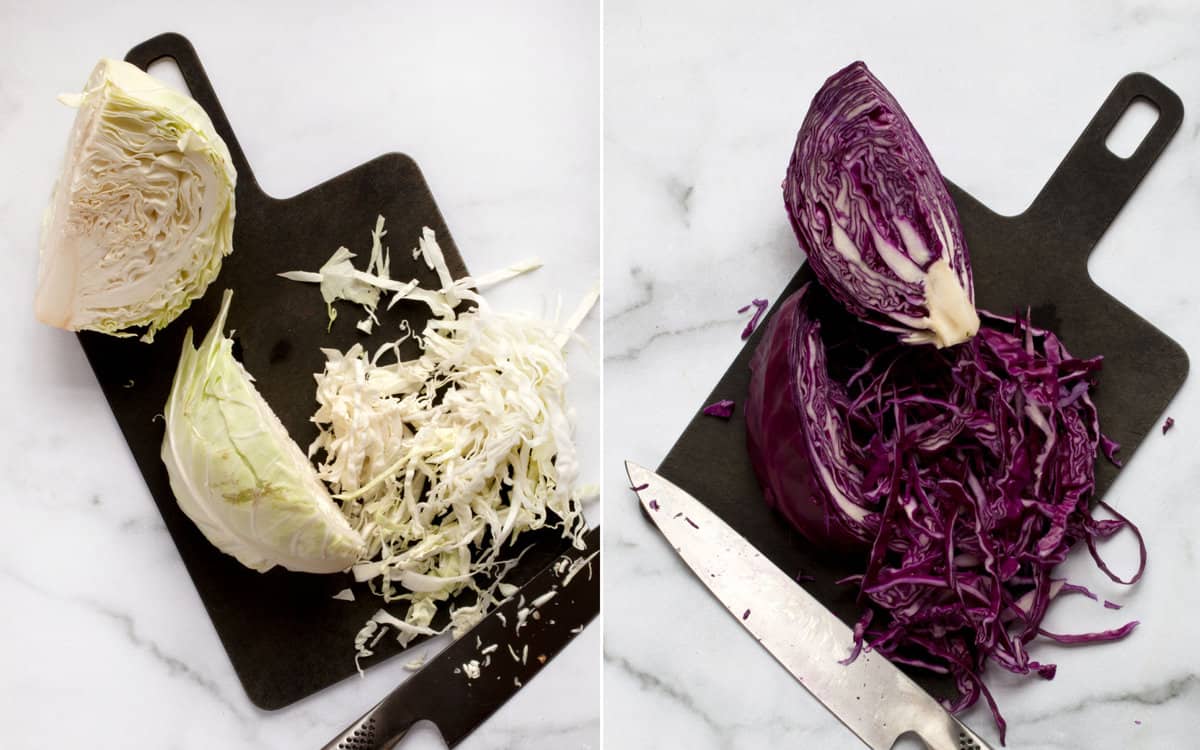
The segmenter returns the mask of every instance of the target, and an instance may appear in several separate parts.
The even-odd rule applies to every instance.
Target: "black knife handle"
[[[322,750],[390,750],[400,743],[415,723],[421,719],[419,707],[414,713],[413,706],[405,706],[406,686],[416,679],[415,675],[373,707],[322,748]]]
[[[389,713],[380,711],[382,701],[353,723],[344,731],[324,746],[323,750],[389,750],[399,743],[411,728],[411,724],[403,727],[392,727],[387,720]],[[394,717],[395,713],[389,714]]]

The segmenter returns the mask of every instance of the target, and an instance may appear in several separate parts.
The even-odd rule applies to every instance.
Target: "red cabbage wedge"
[[[830,379],[818,311],[837,314],[820,288],[810,283],[785,301],[771,319],[753,359],[750,395],[745,405],[749,453],[762,486],[766,501],[817,546],[833,549],[868,545],[878,531],[878,514],[861,499],[862,473],[855,458],[854,436],[846,419],[849,407],[844,386]]]
[[[957,212],[931,154],[896,100],[860,61],[854,63],[829,78],[817,93],[800,130],[783,185],[786,209],[797,237],[818,280],[846,309],[880,328],[900,334],[904,343],[949,346],[971,339],[979,327],[974,298],[971,269]]]

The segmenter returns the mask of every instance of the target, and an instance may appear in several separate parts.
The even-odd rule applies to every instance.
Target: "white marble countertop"
[[[39,223],[63,154],[73,112],[55,102],[57,93],[79,89],[98,57],[122,57],[134,44],[164,31],[181,31],[194,43],[257,177],[269,193],[286,197],[387,151],[405,151],[418,161],[466,259],[480,271],[537,253],[546,268],[494,291],[498,309],[551,311],[559,294],[568,310],[600,276],[601,22],[599,3],[480,3],[468,12],[431,3],[234,3],[94,3],[75,0],[40,6],[0,1],[0,255],[7,263],[0,285],[8,366],[0,372],[0,410],[9,420],[0,438],[4,540],[0,556],[0,747],[293,749],[319,747],[408,675],[401,657],[278,712],[266,713],[249,704],[73,335],[37,324],[32,314]],[[462,748],[598,748],[601,630],[597,620],[465,743]],[[584,479],[600,481],[600,315],[582,327],[594,350],[571,359]],[[404,748],[445,747],[429,727],[410,734]]]
[[[719,607],[639,514],[622,470],[622,458],[657,466],[741,346],[738,308],[754,297],[776,298],[799,264],[800,255],[782,206],[779,185],[808,102],[825,77],[854,59],[864,59],[900,99],[947,176],[1000,213],[1016,214],[1029,203],[1119,78],[1135,69],[1150,72],[1176,91],[1189,109],[1179,133],[1096,249],[1088,268],[1098,283],[1182,344],[1195,359],[1200,352],[1196,282],[1200,275],[1200,34],[1200,6],[1188,2],[1026,3],[961,3],[767,2],[739,5],[608,0],[606,5],[605,258],[606,481],[605,646],[605,742],[615,748],[759,749],[769,747],[854,748],[862,747]],[[1125,642],[1073,649],[1041,645],[1033,656],[1060,664],[1055,680],[1007,680],[991,669],[995,694],[1009,722],[1009,746],[1024,749],[1193,747],[1200,727],[1200,653],[1194,645],[1200,606],[1200,506],[1194,499],[1200,475],[1194,447],[1200,430],[1200,391],[1194,374],[1169,409],[1177,424],[1172,434],[1151,434],[1107,497],[1139,523],[1151,551],[1146,577],[1131,591],[1109,584],[1084,553],[1067,565],[1070,576],[1125,604],[1123,612],[1101,610],[1085,600],[1056,603],[1047,625],[1079,631],[1139,618],[1143,625]],[[970,711],[965,721],[996,739],[987,709]],[[1129,562],[1132,543],[1122,539],[1110,551],[1117,564]]]

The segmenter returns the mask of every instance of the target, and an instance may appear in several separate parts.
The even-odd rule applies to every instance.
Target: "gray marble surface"
[[[0,560],[0,748],[317,748],[409,674],[399,658],[276,713],[261,712],[246,699],[73,335],[37,324],[32,314],[39,225],[64,149],[73,112],[54,101],[59,92],[77,90],[99,57],[122,57],[129,47],[162,31],[181,31],[194,42],[258,178],[269,194],[288,196],[387,151],[403,150],[418,160],[467,261],[480,272],[537,254],[547,266],[490,294],[497,309],[551,311],[560,297],[568,310],[600,276],[601,60],[599,3],[478,3],[471,12],[448,11],[438,3],[93,3],[77,1],[37,4],[0,0],[0,255],[7,263],[0,284],[6,365],[0,371],[0,410],[8,421],[0,436],[2,536]],[[461,748],[598,748],[601,636],[597,620]],[[600,480],[600,316],[596,313],[581,329],[593,350],[575,347],[571,362],[584,479]],[[404,748],[444,748],[435,731],[426,726],[411,734]]]
[[[605,740],[607,747],[705,750],[777,747],[850,748],[862,747],[723,611],[640,516],[622,473],[622,458],[656,466],[741,346],[738,308],[755,296],[774,300],[802,260],[782,207],[779,185],[801,120],[824,77],[855,59],[864,59],[902,102],[946,175],[1000,213],[1015,214],[1027,205],[1121,75],[1137,70],[1150,72],[1178,92],[1188,110],[1182,129],[1094,252],[1088,269],[1098,283],[1182,344],[1195,358],[1200,351],[1198,299],[1200,211],[1200,6],[1186,2],[834,3],[763,2],[734,5],[610,0],[606,3],[605,150],[605,389],[606,393]],[[1200,728],[1200,654],[1194,646],[1200,602],[1195,580],[1200,556],[1200,506],[1194,500],[1200,474],[1194,448],[1200,429],[1200,394],[1193,375],[1168,410],[1177,423],[1170,435],[1151,434],[1107,497],[1140,524],[1151,552],[1144,580],[1131,590],[1110,584],[1083,553],[1064,567],[1070,577],[1125,605],[1123,612],[1106,611],[1081,598],[1056,603],[1046,624],[1056,630],[1093,630],[1137,618],[1143,623],[1127,641],[1081,648],[1038,645],[1033,657],[1059,663],[1056,680],[1009,679],[993,670],[991,684],[1009,723],[1009,746],[1042,750],[1193,747]],[[1121,538],[1107,551],[1114,564],[1128,566],[1135,545]],[[996,736],[985,708],[964,718],[992,741]]]

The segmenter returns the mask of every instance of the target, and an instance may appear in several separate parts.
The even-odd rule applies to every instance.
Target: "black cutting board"
[[[1177,130],[1184,114],[1179,96],[1151,76],[1135,72],[1119,82],[1028,209],[1014,217],[999,216],[952,183],[949,188],[960,215],[974,271],[977,306],[1003,315],[1030,310],[1034,324],[1057,332],[1070,352],[1078,356],[1104,355],[1104,364],[1095,396],[1103,431],[1123,445],[1119,455],[1127,461],[1160,418],[1186,376],[1189,361],[1182,347],[1092,282],[1086,264],[1093,248]],[[697,413],[659,467],[660,473],[701,500],[785,571],[814,576],[804,586],[849,624],[860,612],[851,587],[834,585],[834,580],[857,571],[853,560],[832,558],[812,549],[781,517],[767,508],[747,453],[743,404],[748,393],[751,357],[767,324],[763,320],[704,403],[730,398],[739,405],[729,422]],[[1159,110],[1157,121],[1130,158],[1119,158],[1107,149],[1104,141],[1128,106],[1141,97]],[[952,695],[952,683],[915,669],[910,674],[935,695]],[[1097,498],[1112,484],[1118,470],[1106,461],[1097,461]],[[794,291],[815,277],[804,264],[780,296],[770,314]],[[1173,242],[1171,237],[1150,237],[1147,242]]]
[[[233,251],[203,298],[158,334],[152,344],[85,332],[78,337],[189,573],[250,700],[262,709],[278,709],[355,673],[353,636],[383,602],[362,586],[355,586],[356,602],[333,600],[331,595],[352,584],[351,576],[299,574],[277,568],[261,575],[212,547],[175,503],[159,453],[164,433],[161,417],[187,328],[193,327],[202,338],[216,316],[224,288],[235,290],[226,330],[234,331],[235,352],[256,380],[258,388],[297,442],[306,448],[318,432],[309,420],[316,408],[314,374],[323,370],[322,346],[345,350],[358,341],[371,348],[398,337],[401,319],[420,331],[430,315],[424,305],[403,301],[390,311],[379,310],[381,324],[369,338],[353,327],[364,316],[361,307],[338,302],[339,314],[328,333],[326,308],[317,287],[279,278],[278,273],[291,270],[317,270],[342,244],[359,254],[360,267],[365,266],[377,215],[385,216],[393,279],[418,279],[424,288],[440,287],[436,274],[410,255],[423,226],[434,229],[452,275],[465,276],[468,271],[416,162],[401,153],[387,153],[289,199],[272,198],[259,187],[191,43],[174,33],[155,37],[131,49],[125,59],[145,69],[157,59],[173,58],[193,96],[206,111],[230,150],[238,174]],[[529,535],[531,548],[508,579],[519,586],[564,549],[555,533]],[[393,638],[384,638],[364,667],[393,655],[399,651]],[[411,341],[403,356],[418,355]],[[388,609],[402,615],[401,604]]]

